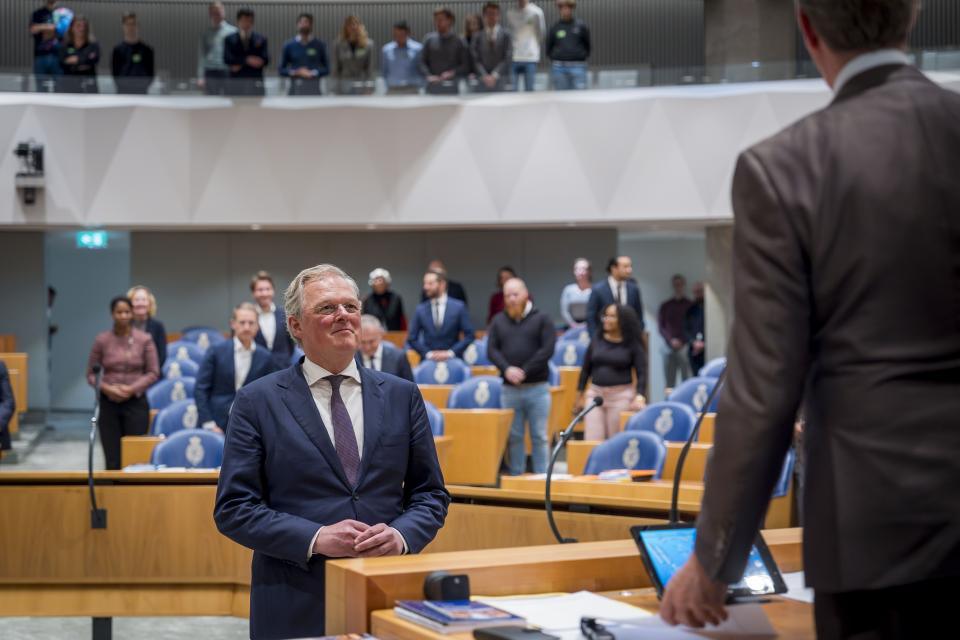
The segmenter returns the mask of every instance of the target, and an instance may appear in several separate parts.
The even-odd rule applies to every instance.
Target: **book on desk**
[[[443,634],[466,632],[477,628],[518,625],[526,624],[524,619],[492,606],[478,602],[463,600],[456,601],[398,600],[394,610],[398,616]]]

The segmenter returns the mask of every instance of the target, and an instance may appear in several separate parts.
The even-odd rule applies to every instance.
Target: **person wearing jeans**
[[[534,91],[537,65],[540,61],[543,39],[546,30],[544,16],[542,9],[528,0],[517,0],[516,6],[509,9],[507,16],[509,31],[513,39],[512,73],[514,89],[520,91],[520,79],[524,78],[524,91]]]
[[[487,352],[490,359],[500,370],[504,383],[501,393],[501,406],[514,410],[507,452],[507,471],[511,476],[524,473],[526,460],[524,439],[525,425],[529,425],[533,471],[537,473],[546,473],[549,457],[547,434],[547,421],[550,413],[549,360],[553,353],[556,339],[554,326],[547,315],[533,307],[525,284],[520,278],[510,278],[503,287],[505,309],[494,316],[489,325],[487,336]]]
[[[557,5],[561,19],[551,27],[546,39],[546,52],[551,61],[551,78],[554,90],[583,90],[588,88],[587,71],[587,63],[591,50],[590,31],[584,22],[574,17],[573,13],[577,0],[558,0]]]

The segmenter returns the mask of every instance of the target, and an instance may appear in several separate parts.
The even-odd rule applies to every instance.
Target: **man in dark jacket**
[[[587,71],[587,61],[591,52],[590,32],[586,24],[573,16],[573,12],[576,5],[576,0],[558,0],[557,5],[561,19],[549,30],[546,40],[546,54],[552,60],[551,75],[554,90],[583,90],[588,88]]]
[[[133,12],[124,12],[122,22],[124,36],[123,41],[114,47],[112,57],[112,73],[119,94],[146,94],[154,78],[154,50],[140,39],[137,15]]]
[[[224,42],[224,63],[228,66],[230,73],[230,92],[236,95],[249,96],[264,96],[263,70],[269,63],[267,39],[253,30],[254,22],[254,12],[250,9],[240,9],[237,13],[237,31],[226,38]]]
[[[473,38],[472,45],[472,54],[474,69],[478,79],[477,92],[502,91],[508,83],[512,64],[513,48],[511,34],[500,25],[500,7],[498,2],[487,2],[483,9],[484,30]]]

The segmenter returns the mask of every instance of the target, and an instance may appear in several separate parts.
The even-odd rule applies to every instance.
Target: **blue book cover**
[[[499,623],[522,624],[524,620],[505,611],[482,603],[469,601],[438,601],[416,600],[402,600],[396,602],[396,606],[438,623],[446,625],[480,625],[492,623]]]

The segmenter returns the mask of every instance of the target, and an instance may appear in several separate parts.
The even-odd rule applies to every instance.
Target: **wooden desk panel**
[[[483,550],[371,559],[336,560],[326,563],[326,634],[365,632],[369,629],[370,614],[375,611],[391,608],[397,599],[421,599],[423,579],[432,571],[442,570],[469,575],[472,592],[493,596],[578,590],[611,591],[651,586],[633,540],[614,541],[501,549],[495,555]],[[763,532],[764,537],[782,572],[801,571],[801,532],[798,528]]]
[[[0,353],[11,353],[17,351],[17,345],[16,336],[12,334],[0,334]]]
[[[28,364],[29,356],[25,353],[0,352],[0,359],[7,367],[11,386],[13,393],[16,409],[8,426],[9,433],[13,436],[19,432],[19,414],[28,410]]]
[[[405,331],[386,331],[383,339],[398,348],[404,349],[408,333]]]
[[[455,385],[436,385],[420,384],[419,387],[421,394],[425,401],[432,403],[438,409],[446,409],[450,393]]]
[[[499,469],[506,445],[514,410],[506,409],[443,409],[444,423],[444,433],[453,438],[448,455],[448,470],[444,476],[448,484],[496,485],[499,478]]]
[[[580,366],[568,367],[557,367],[560,375],[560,385],[562,392],[559,400],[560,406],[555,416],[555,421],[549,425],[551,429],[550,433],[551,437],[564,429],[573,417],[573,408],[577,394],[577,387],[581,370]],[[583,427],[582,422],[574,430],[582,433]]]

